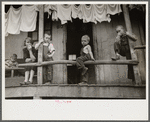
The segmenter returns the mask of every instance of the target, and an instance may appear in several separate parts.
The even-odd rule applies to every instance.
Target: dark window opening
[[[83,20],[75,19],[73,19],[73,22],[68,22],[67,27],[67,39],[66,50],[67,48],[66,53],[67,55],[66,59],[69,60],[76,60],[76,58],[80,56],[80,51],[82,47],[81,41],[81,37],[84,35],[88,35],[90,38],[90,43],[89,43],[92,49],[92,53],[93,51],[93,45],[92,28],[92,23],[83,23]],[[67,65],[68,77],[68,84],[76,84],[80,82],[80,74],[76,66],[77,65]],[[90,73],[91,71],[92,70],[87,71]],[[91,67],[94,68],[94,66]]]

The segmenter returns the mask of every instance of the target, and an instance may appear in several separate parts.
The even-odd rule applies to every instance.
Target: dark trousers
[[[90,60],[91,60],[91,58],[89,54],[84,54],[86,55],[83,55],[77,58],[76,63],[78,69],[79,69],[80,73],[80,75],[85,67],[84,62]],[[88,82],[88,72],[87,72],[83,75],[81,75],[81,82]]]
[[[127,45],[122,45],[117,42],[115,42],[114,45],[115,54],[117,51],[121,56],[125,56],[127,60],[130,60],[131,58],[130,50],[129,45],[125,44]],[[134,65],[128,65],[128,77],[129,79],[133,79],[134,80],[133,66]]]
[[[77,58],[76,63],[78,69],[82,69],[85,68],[84,62],[90,60],[91,59],[89,54],[86,54]]]
[[[43,70],[44,76],[43,74],[44,83],[47,82],[49,82],[53,80],[53,65],[49,65],[47,66],[43,66]],[[49,58],[44,61],[53,61],[53,58]]]

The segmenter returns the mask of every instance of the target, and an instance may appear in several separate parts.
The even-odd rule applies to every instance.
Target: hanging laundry
[[[22,6],[22,10],[21,23],[20,30],[26,32],[34,31],[36,29],[37,15],[36,9],[35,6]]]
[[[8,33],[13,34],[20,34],[20,31],[27,32],[34,31],[36,29],[37,13],[37,7],[33,5],[32,6],[28,6],[24,5],[23,6],[17,9],[16,9],[11,6],[9,10],[6,14],[5,19],[5,34],[7,37]]]
[[[107,9],[105,4],[95,4],[94,6],[93,4],[94,10],[94,16],[97,21],[101,23],[103,21],[108,21],[109,22],[110,21],[110,17],[108,16],[107,15]]]
[[[57,17],[61,20],[61,24],[64,24],[68,22],[66,21],[72,21],[71,14],[71,9],[72,11],[71,6],[71,5],[66,4],[60,5],[62,4],[58,4],[57,7]]]
[[[7,28],[8,24],[8,15],[9,14],[5,13],[5,36],[8,36]]]
[[[107,6],[107,14],[116,15],[114,14],[118,13],[122,12],[121,7],[120,5],[116,4],[109,4],[105,5]]]
[[[8,12],[7,13],[6,17],[7,21],[7,23],[5,27],[6,30],[5,33],[15,34],[19,34],[20,32],[21,18],[22,12],[21,14],[22,10],[22,7],[21,7],[17,9],[16,9],[11,6]]]
[[[57,13],[57,5],[53,4],[48,4],[44,5],[44,12],[48,12],[48,19],[51,14],[52,16],[52,20],[55,21],[53,20],[58,20]]]
[[[72,4],[71,6],[72,10],[72,16],[75,20],[75,18],[83,19],[82,8],[81,10],[82,6],[80,5],[78,5],[74,4],[76,5]]]
[[[92,22],[96,24],[98,22],[106,21],[110,22],[111,20],[110,15],[113,15],[122,12],[120,5],[114,4],[91,4],[87,5],[83,4],[78,5],[74,4],[68,5],[70,4],[56,4],[58,5],[52,4],[47,4],[49,5],[44,5],[44,12],[48,12],[49,15],[52,15],[52,21],[60,19],[62,25],[63,24],[67,23],[67,21],[72,21],[72,18],[76,18],[83,19],[83,23]],[[5,33],[6,37],[9,33],[12,34],[19,34],[21,30],[22,31],[27,32],[34,31],[36,28],[37,15],[37,11],[40,9],[41,5],[34,5],[30,6],[24,5],[23,6],[17,9],[16,9],[11,6],[9,10],[6,14],[5,19]]]
[[[83,16],[83,22],[85,23],[89,22],[93,22],[96,23],[96,20],[94,14],[95,10],[94,12],[94,7],[91,3],[91,5],[83,5],[85,4],[81,5],[81,8]]]

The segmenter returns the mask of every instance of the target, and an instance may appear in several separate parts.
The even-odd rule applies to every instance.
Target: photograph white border
[[[148,49],[147,47],[146,50],[146,99],[133,100],[113,100],[115,99],[109,100],[103,99],[95,100],[60,100],[60,102],[56,102],[55,100],[5,100],[5,63],[5,30],[5,18],[4,5],[9,4],[78,4],[119,4],[146,4],[146,48],[149,44],[148,39],[148,2],[142,2],[144,1],[136,2],[130,2],[114,1],[116,2],[108,1],[105,2],[101,1],[88,2],[82,1],[61,2],[63,1],[55,2],[44,2],[46,1],[38,2],[40,1],[32,2],[14,2],[10,1],[12,2],[2,2],[2,120],[148,120],[148,104],[149,96],[148,89],[149,91],[148,66],[148,61],[149,57],[148,53]],[[71,101],[71,103],[68,103],[64,101]]]

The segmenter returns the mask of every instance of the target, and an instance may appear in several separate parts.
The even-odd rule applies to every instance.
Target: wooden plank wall
[[[21,32],[20,34],[16,35],[9,34],[6,38],[5,36],[5,58],[8,58],[6,59],[11,58],[9,57],[13,55],[11,54],[15,54],[13,53],[17,54],[18,58],[23,58],[23,54],[22,47],[24,43],[25,38],[29,35],[28,34],[27,32]]]
[[[125,28],[125,24],[123,14],[119,14],[121,15],[117,15],[111,16],[111,22],[104,22],[96,24],[93,24],[93,35],[94,51],[96,60],[111,60],[111,57],[115,56],[114,47],[114,43],[116,35],[115,27],[118,25],[123,25]],[[97,84],[117,84],[115,83],[124,84],[131,84],[132,82],[131,80],[127,79],[127,66],[125,65],[103,65],[97,65],[95,69],[96,73],[97,73],[96,78]],[[136,23],[132,22],[133,27],[133,31],[137,36],[138,34],[138,38],[140,38],[139,30],[137,21]],[[143,69],[141,68],[145,66],[142,65],[144,64],[140,65],[141,70],[143,79],[145,78],[145,73],[143,72],[144,68]],[[142,57],[143,53],[141,53],[141,52],[137,55],[141,57],[142,61],[144,61],[144,57]],[[141,44],[141,40],[139,40],[134,44],[137,45]],[[126,58],[122,56],[120,60],[126,60]]]
[[[135,46],[138,45],[136,46],[141,45],[145,45],[145,41],[143,31],[144,31],[139,20],[137,20],[139,19],[131,16],[131,20],[132,28],[135,35],[136,33],[136,35],[138,39],[135,43]],[[139,61],[139,63],[138,67],[140,72],[142,83],[143,84],[147,83],[145,82],[146,80],[146,53],[145,55],[146,50],[144,49],[139,49],[137,50],[136,51],[137,57]]]
[[[55,48],[55,50],[56,50],[53,58],[55,59],[53,60],[66,60],[66,34],[67,34],[66,25],[61,26],[60,21],[53,21],[52,24],[52,38],[53,44]],[[68,66],[64,65],[58,64],[60,65],[53,65],[53,84],[66,84],[67,82],[67,67]]]

